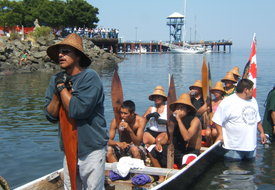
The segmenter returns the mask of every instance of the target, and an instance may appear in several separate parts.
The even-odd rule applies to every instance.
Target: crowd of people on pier
[[[89,38],[96,38],[94,37],[101,38],[118,38],[119,33],[119,29],[111,28],[93,28],[93,29],[85,27],[85,28],[80,27],[76,28],[78,27],[71,28],[73,27],[67,27],[63,29],[62,35],[67,36],[68,34],[75,33],[82,37],[85,36]]]
[[[124,101],[119,110],[119,117],[114,118],[111,123],[109,132],[107,132],[106,122],[104,118],[104,92],[102,83],[97,73],[93,70],[86,68],[91,64],[91,60],[84,53],[81,37],[73,32],[61,42],[47,48],[47,55],[58,64],[64,71],[52,76],[46,95],[45,114],[50,122],[60,122],[61,130],[65,115],[61,115],[63,109],[70,119],[74,119],[74,124],[77,128],[78,142],[78,164],[77,181],[78,189],[103,189],[104,183],[104,168],[105,160],[110,163],[117,162],[122,158],[129,156],[145,161],[146,165],[157,167],[167,167],[167,153],[170,143],[174,146],[174,168],[179,169],[183,167],[199,155],[202,146],[209,146],[218,141],[223,141],[223,147],[221,151],[226,159],[233,161],[238,161],[246,159],[254,159],[256,154],[257,138],[257,129],[259,132],[261,144],[267,143],[267,131],[270,138],[275,136],[275,93],[274,89],[269,93],[266,104],[267,108],[264,119],[264,128],[262,124],[256,99],[252,97],[254,83],[248,79],[240,79],[239,68],[235,67],[226,73],[222,80],[216,82],[210,92],[215,96],[211,104],[203,99],[202,88],[202,80],[196,80],[189,88],[189,92],[182,93],[179,98],[168,106],[165,90],[162,86],[158,85],[148,97],[152,104],[141,116],[135,112],[135,103],[131,100]],[[70,189],[71,185],[66,157],[64,161],[64,184],[66,189]],[[111,180],[126,179],[127,175],[123,175],[119,172],[110,171],[108,174]],[[59,133],[62,150],[64,150],[64,137]],[[171,118],[167,118],[167,110],[172,112]],[[161,183],[165,178],[160,176],[157,180]],[[135,180],[140,185],[142,180]],[[141,179],[153,180],[145,177]]]

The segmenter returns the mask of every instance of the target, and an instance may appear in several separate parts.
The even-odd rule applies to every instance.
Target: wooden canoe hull
[[[219,158],[218,154],[218,150],[219,152],[221,146],[221,142],[219,141],[218,141],[201,154],[192,162],[190,164],[183,168],[177,173],[162,183],[151,189],[154,190],[161,189],[163,190],[168,189],[166,190],[177,189],[180,187],[180,189],[189,189],[188,186],[189,185],[193,182],[194,182],[194,179],[204,172],[210,165],[212,163]]]
[[[162,183],[152,188],[152,190],[163,189],[168,189],[166,190],[175,189],[188,189],[188,187],[194,180],[197,177],[205,171],[213,162],[219,158],[218,153],[217,153],[220,149],[221,142],[217,142],[208,148],[202,153],[193,161],[188,165],[180,170],[176,170],[170,171],[171,177]],[[63,168],[57,171],[40,178],[22,186],[15,189],[16,190],[30,190],[28,189],[37,190],[63,190]],[[141,170],[132,170],[129,172],[136,173],[146,173],[149,175],[154,175],[158,173],[161,175],[168,172],[164,170],[169,170],[171,169],[159,168],[153,168],[147,167]],[[124,181],[117,181],[112,183],[112,185],[119,187],[119,185],[124,186],[128,186],[130,190],[133,185],[130,184]],[[106,170],[110,170],[113,167],[111,163],[106,163]],[[147,185],[142,188],[149,189],[150,185]],[[108,179],[105,187],[108,189]]]

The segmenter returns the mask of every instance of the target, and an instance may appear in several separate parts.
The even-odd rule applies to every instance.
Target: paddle
[[[167,168],[173,168],[174,162],[174,153],[173,138],[174,126],[171,121],[170,123],[170,118],[171,118],[173,113],[172,112],[169,107],[171,106],[169,105],[175,101],[176,101],[176,92],[175,88],[173,74],[170,78],[169,91],[168,90],[167,105],[167,119],[168,127],[169,143],[167,153]]]
[[[78,141],[77,132],[77,128],[75,122],[75,120],[68,117],[68,115],[63,106],[61,106],[59,112],[59,123],[60,125],[65,154],[69,173],[71,185],[71,189],[73,190],[77,190],[76,182],[77,172],[77,164],[78,160],[77,153]]]
[[[204,55],[203,59],[203,63],[201,73],[202,71],[202,93],[204,102],[208,101],[207,100],[207,97],[209,97],[209,73],[206,61],[206,57]]]
[[[121,81],[118,74],[117,70],[115,70],[112,80],[111,91],[112,101],[112,105],[117,126],[119,125],[120,121],[120,108],[123,102],[123,91]]]

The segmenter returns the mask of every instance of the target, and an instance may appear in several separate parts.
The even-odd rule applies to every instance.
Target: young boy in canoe
[[[133,101],[129,100],[123,102],[120,111],[120,121],[118,121],[114,118],[111,122],[109,134],[109,138],[107,154],[107,162],[111,163],[113,162],[117,162],[121,157],[126,156],[131,156],[139,159],[144,158],[143,152],[140,146],[142,142],[143,135],[146,122],[146,119],[142,117],[135,113],[135,105]],[[116,131],[119,135],[119,141],[115,140]]]

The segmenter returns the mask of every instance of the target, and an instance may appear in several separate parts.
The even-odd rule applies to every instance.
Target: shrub
[[[38,39],[40,37],[45,37],[49,36],[52,31],[53,30],[49,27],[45,26],[43,26],[39,27],[35,28],[35,29],[34,31],[29,33],[29,35],[35,39]]]
[[[20,34],[15,32],[11,32],[13,33],[10,33],[10,35],[9,39],[13,40],[20,39]]]

